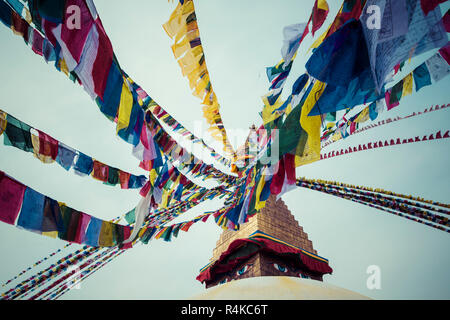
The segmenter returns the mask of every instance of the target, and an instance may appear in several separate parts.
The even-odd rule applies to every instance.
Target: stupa
[[[322,282],[324,274],[331,274],[333,271],[326,258],[319,256],[307,234],[296,220],[282,199],[276,200],[275,196],[270,196],[264,207],[237,231],[224,230],[216,244],[212,257],[207,265],[201,269],[196,279],[205,284],[207,290],[193,299],[368,299],[363,296],[348,290],[336,287]]]

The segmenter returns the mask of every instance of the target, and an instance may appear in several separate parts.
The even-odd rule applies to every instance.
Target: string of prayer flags
[[[400,99],[412,93],[413,84],[414,82],[416,92],[424,87],[432,84],[432,79],[434,83],[436,83],[441,80],[449,74],[450,74],[450,66],[445,59],[441,55],[439,51],[423,63],[414,69],[412,73],[409,74],[398,82],[392,87],[386,91],[386,101],[387,111],[399,105]]]
[[[96,260],[96,262],[90,265],[83,271],[81,273],[77,279],[76,285],[90,276],[102,268],[111,261],[127,251],[128,250],[115,250],[115,251]],[[67,292],[72,289],[73,285],[67,283],[67,282],[52,292],[49,292],[47,296],[42,297],[42,299],[56,300],[61,296]]]
[[[160,225],[153,225],[147,226],[141,234],[140,239],[145,245],[152,239],[162,239],[167,242],[171,242],[172,236],[177,237],[180,230],[187,232],[189,231],[191,226],[199,221],[206,222],[211,215],[215,216],[224,211],[224,208],[214,211],[204,213],[190,220],[168,226],[162,225],[168,222],[164,222]]]
[[[322,160],[357,152],[368,150],[375,149],[397,145],[425,141],[437,140],[441,139],[450,138],[448,129],[443,135],[441,131],[428,135],[424,135],[421,139],[419,136],[408,138],[400,139],[402,138],[390,139],[382,141],[382,140],[366,143],[368,144],[359,144],[358,147],[349,147],[345,149],[341,149],[337,151],[331,151],[325,154],[321,154],[320,159]]]
[[[334,33],[327,38],[322,43],[314,52],[306,64],[306,68],[309,75],[322,82],[326,83],[327,87],[321,97],[317,99],[316,104],[310,115],[316,115],[348,108],[364,103],[371,102],[376,99],[378,95],[375,90],[375,84],[371,75],[371,70],[367,47],[363,32],[362,23],[358,20],[350,20]]]
[[[384,15],[383,19],[397,19],[395,25],[396,29],[391,38],[381,33],[379,29],[368,29],[367,24],[360,20],[350,20],[343,24],[341,28],[331,33],[316,50],[308,61],[306,65],[309,74],[327,84],[327,88],[319,100],[311,115],[315,115],[352,107],[365,103],[369,103],[381,97],[386,97],[389,108],[396,107],[399,92],[383,93],[386,75],[396,66],[416,55],[447,44],[447,34],[443,29],[438,9],[418,23],[423,15],[419,6],[412,4],[419,0],[410,2],[405,10],[394,10],[395,16]],[[411,21],[406,21],[406,27],[400,26],[407,18],[406,12],[415,13]],[[397,7],[398,3],[394,4],[388,0],[387,5]],[[431,28],[435,28],[436,34],[431,35]],[[426,26],[420,29],[419,25],[426,22]],[[372,5],[372,1],[367,1],[366,6]],[[354,56],[356,48],[359,55]],[[418,43],[427,43],[418,47]],[[400,41],[401,45],[396,43]]]
[[[440,48],[446,45],[448,41],[447,33],[442,22],[440,8],[435,6],[433,10],[425,14],[420,4],[421,0],[407,1],[398,1],[386,0],[386,5],[380,9],[382,17],[381,25],[387,25],[392,26],[392,32],[385,32],[379,28],[373,28],[367,23],[362,24],[367,42],[369,53],[372,72],[378,92],[381,92],[381,88],[385,84],[387,76],[393,69],[397,65],[420,54],[424,53],[435,48]],[[372,0],[367,2],[366,6],[374,4],[378,4],[378,2]],[[390,14],[384,14],[385,11]]]
[[[450,211],[429,206],[425,206],[408,200],[403,200],[408,196],[402,195],[398,198],[384,195],[378,192],[368,192],[367,189],[356,188],[320,181],[312,181],[305,179],[297,179],[297,185],[299,186],[326,193],[373,207],[383,211],[391,213],[408,219],[446,232],[450,232],[450,223],[448,218]],[[434,211],[447,215],[446,217],[433,212]],[[433,201],[427,201],[429,204]]]
[[[64,247],[57,250],[51,253],[47,256],[37,261],[33,264],[27,268],[21,271],[20,273],[3,284],[2,283],[2,287],[7,285],[29,271],[43,263],[49,261],[50,259],[58,254],[68,247],[72,245],[72,243],[67,243]],[[51,266],[26,280],[21,282],[15,289],[21,288],[28,283],[32,283],[32,284],[36,283],[39,278],[44,272],[49,271],[56,271],[52,268],[56,265],[51,265]],[[57,263],[60,263],[66,261],[70,258],[80,253],[86,253],[90,250],[88,246],[86,246],[74,252],[61,259],[59,259]],[[111,221],[119,221],[122,217],[117,217]],[[8,292],[17,291],[15,290],[11,290]],[[44,221],[46,218],[44,214]],[[5,292],[2,297],[6,295]]]
[[[100,269],[115,258],[127,251],[126,250],[112,249],[106,249],[95,257],[90,259],[87,263],[80,266],[84,267],[80,270],[78,270],[74,273],[70,273],[68,277],[66,276],[59,283],[52,286],[41,291],[38,296],[40,300],[54,300],[58,299],[61,295],[70,290],[75,286],[80,284],[80,282],[85,280],[85,279],[96,271]]]
[[[230,143],[226,133],[220,113],[220,107],[211,83],[209,73],[206,65],[204,53],[199,33],[194,5],[192,0],[180,0],[168,21],[163,25],[164,29],[170,38],[175,40],[172,46],[172,51],[182,70],[183,76],[188,77],[190,87],[193,91],[193,95],[202,100],[203,108],[203,114],[209,125],[212,137],[224,145],[224,150],[229,158],[233,159],[235,155],[234,149]]]
[[[402,98],[411,94],[414,86],[416,92],[425,86],[432,85],[432,77],[434,84],[446,77],[450,72],[450,67],[446,61],[438,51],[437,53],[425,61],[393,86],[386,90],[384,98],[386,106],[388,111],[398,106]],[[380,99],[373,102],[368,106],[369,112],[370,120],[375,120],[383,107]],[[327,128],[327,136],[330,137],[332,133],[336,133],[333,137],[335,142],[341,138],[346,136],[346,132],[344,128],[340,133],[337,126],[333,129]],[[367,107],[355,116],[359,121],[341,119],[341,121],[345,122],[347,127],[357,129],[358,127],[358,123],[361,123],[361,113],[366,111]],[[322,134],[322,140],[326,140],[324,137]],[[352,130],[350,130],[350,134],[352,134]]]
[[[166,208],[156,210],[152,213],[147,216],[145,220],[144,226],[147,227],[157,226],[166,224],[180,215],[204,201],[213,199],[217,198],[222,198],[230,193],[222,187],[211,189],[204,189],[196,193],[189,196],[182,202]]]
[[[4,133],[4,144],[8,146],[13,146],[21,150],[34,153],[34,155],[44,163],[51,163],[55,161],[67,171],[72,168],[77,175],[83,176],[90,175],[95,179],[110,185],[115,185],[119,184],[118,176],[126,174],[126,178],[120,186],[124,189],[134,189],[141,188],[148,179],[144,176],[136,176],[105,164],[95,159],[62,143],[43,132],[34,128],[5,112],[0,111],[4,115],[6,115],[6,127]],[[37,131],[37,135],[33,134],[32,131]]]
[[[51,264],[50,266],[25,280],[1,295],[1,299],[16,299],[30,294],[40,287],[44,286],[48,282],[67,271],[69,267],[79,264],[84,260],[91,256],[91,263],[96,261],[95,266],[99,268],[99,261],[105,261],[101,258],[108,252],[112,250],[118,250],[114,247],[104,249],[99,247],[95,248],[92,248],[88,246],[84,246],[84,247],[73,252],[58,260],[55,264]],[[58,249],[58,250],[33,265],[33,267],[53,256],[63,249]],[[118,251],[121,253],[126,252],[130,245],[119,246],[123,249]],[[32,268],[28,268],[13,279],[15,279],[27,271],[28,271]],[[110,221],[116,222],[119,221],[122,217],[118,217]],[[72,243],[68,243],[64,248],[68,247]],[[98,251],[100,254],[92,258]],[[92,272],[92,267],[88,269]]]
[[[51,253],[47,256],[37,261],[27,268],[23,270],[18,274],[4,283],[3,282],[2,287],[3,287],[7,285],[20,277],[24,274],[32,269],[37,266],[47,261],[54,256],[58,254],[63,250],[73,244],[69,243],[62,248],[60,248],[55,251]]]
[[[175,132],[179,133],[193,143],[200,144],[209,151],[211,156],[217,161],[223,165],[229,167],[231,164],[231,160],[224,157],[213,149],[213,148],[207,145],[204,140],[197,137],[169,114],[150,97],[146,94],[144,90],[137,85],[136,86],[136,90],[138,93],[138,101],[142,101],[142,105],[147,104],[148,106],[147,110],[150,110],[154,116],[163,122],[168,126]]]
[[[64,203],[60,203],[24,185],[0,171],[0,210],[0,221],[16,226],[20,228],[40,234],[52,237],[57,237],[66,241],[78,243],[84,243],[93,246],[107,247],[117,245],[124,241],[126,236],[130,234],[130,227],[117,224],[101,220],[66,206]]]
[[[16,299],[32,292],[42,285],[58,276],[63,272],[67,270],[71,265],[74,265],[92,255],[100,249],[98,248],[89,248],[85,246],[81,249],[79,249],[63,258],[59,259],[56,263],[51,265],[45,269],[32,276],[31,276],[14,287],[5,292],[1,294],[1,300],[11,300]]]
[[[110,248],[103,250],[96,256],[93,256],[100,250],[91,248],[91,250],[87,249],[68,261],[59,264],[54,272],[47,272],[37,279],[38,283],[33,283],[27,288],[28,289],[20,294],[23,296],[29,295],[28,300],[36,300],[60,284],[74,275],[80,270],[84,269],[110,252],[114,252],[118,248]],[[53,279],[63,274],[65,274],[57,280],[54,281],[48,286],[43,289],[42,288],[48,281],[48,277]],[[8,299],[17,299],[21,295],[16,295]],[[41,289],[40,291],[31,295],[36,289]],[[69,268],[76,264],[78,268]]]
[[[109,258],[111,256],[119,250],[116,248],[111,248],[105,250],[96,256],[89,259],[86,262],[77,264],[78,268],[79,269],[73,270],[68,269],[64,275],[57,280],[52,283],[44,289],[42,289],[42,286],[39,286],[40,291],[36,293],[29,298],[31,300],[42,299],[40,300],[46,299],[47,296],[58,290],[62,286],[71,285],[75,285],[74,281],[78,281],[81,279],[76,279],[77,273],[80,272],[80,273],[86,270],[88,266],[93,265],[97,261],[101,261],[105,255]]]
[[[332,185],[336,185],[341,187],[348,188],[356,189],[373,193],[378,193],[389,196],[405,199],[412,201],[425,203],[430,205],[444,208],[448,209],[450,208],[450,204],[447,204],[425,199],[423,198],[410,195],[406,195],[397,193],[379,188],[373,188],[364,186],[356,185],[333,181],[329,181],[321,179],[308,179],[304,177],[297,179],[298,181],[312,183],[320,183]],[[445,212],[438,210],[438,212],[446,213]],[[436,210],[435,208],[431,210]]]
[[[101,112],[109,119],[117,122],[117,133],[122,139],[136,147],[141,143],[145,145],[145,141],[141,141],[146,135],[142,133],[144,118],[144,110],[147,104],[155,102],[120,68],[114,55],[111,44],[103,28],[99,17],[92,2],[85,3],[81,0],[66,0],[63,9],[75,2],[82,10],[83,28],[79,29],[68,30],[65,24],[67,21],[58,19],[50,21],[40,15],[40,9],[44,4],[30,8],[33,25],[43,27],[38,32],[45,37],[43,42],[49,44],[49,50],[55,58],[55,66],[59,71],[63,71],[73,80],[77,79],[96,102]],[[28,34],[36,29],[32,26],[10,7],[2,7],[6,13],[5,24],[10,27],[12,19],[18,23],[24,31],[19,34],[28,42]],[[26,6],[23,11],[25,15],[29,15]],[[148,153],[143,152],[139,154],[148,157]],[[153,160],[147,159],[140,159],[147,162]],[[63,50],[55,50],[55,48],[63,48]],[[31,148],[31,144],[25,144]],[[121,185],[126,187],[126,183]]]
[[[272,121],[282,115],[285,111],[290,109],[289,105],[290,105],[292,97],[285,101],[280,98],[287,78],[289,75],[292,68],[293,61],[303,40],[309,31],[309,25],[312,19],[313,15],[312,13],[307,24],[304,23],[289,25],[283,28],[283,38],[284,36],[283,46],[281,50],[282,60],[275,66],[266,68],[268,80],[271,84],[269,93],[268,93],[262,97],[264,105],[262,116],[264,124]],[[296,85],[294,84],[293,92],[295,89]],[[295,103],[292,107],[296,107]],[[303,87],[307,84],[305,83]]]
[[[355,198],[362,201],[372,201],[378,204],[382,203],[386,206],[392,209],[393,208],[404,213],[412,215],[424,219],[432,221],[445,226],[450,226],[448,219],[442,215],[449,215],[450,211],[440,208],[429,206],[403,199],[359,190],[359,189],[344,187],[338,185],[318,183],[313,183],[313,185],[320,185],[338,192],[350,194]]]
[[[388,118],[373,124],[370,124],[364,127],[360,128],[355,128],[357,129],[348,135],[353,135],[367,130],[398,121],[425,114],[435,111],[444,109],[450,107],[450,104],[444,105],[440,105],[442,106],[437,105],[427,108],[423,111],[417,113],[415,112],[406,116],[402,117],[398,116],[392,119]],[[322,145],[322,149],[335,142],[340,140],[342,138],[341,134],[340,136],[335,134],[332,139],[323,139],[323,141],[327,141]],[[371,116],[371,120],[375,120],[376,116],[373,119]],[[371,104],[369,108],[373,105]]]
[[[235,180],[235,177],[224,173],[212,166],[205,163],[194,155],[189,153],[187,150],[177,143],[175,139],[168,134],[155,119],[156,116],[149,110],[146,114],[146,123],[156,143],[161,146],[161,151],[168,157],[169,157],[172,163],[178,163],[177,167],[180,169],[189,168],[189,172],[195,177],[201,176],[205,179],[210,178],[215,178],[223,182],[230,184]],[[160,109],[155,108],[154,111],[157,115]]]

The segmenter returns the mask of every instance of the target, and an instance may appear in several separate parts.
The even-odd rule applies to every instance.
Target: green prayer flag
[[[128,224],[132,224],[135,223],[135,208],[133,209],[125,215],[125,220],[126,220]]]
[[[402,80],[392,87],[389,102],[390,105],[394,104],[400,101],[401,97],[402,97],[403,87],[403,78]]]

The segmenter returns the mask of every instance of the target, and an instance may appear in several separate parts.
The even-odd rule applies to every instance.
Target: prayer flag
[[[328,4],[327,4],[326,0],[316,0],[313,8],[312,19],[312,33],[314,37],[315,32],[322,26],[327,17],[329,10]]]
[[[424,62],[413,71],[413,76],[415,84],[416,89],[416,92],[420,90],[422,87],[426,86],[431,85],[431,79],[429,71],[426,63]]]
[[[6,176],[4,172],[0,171],[0,221],[13,225],[20,211],[22,205],[24,193],[27,187],[17,181]]]
[[[88,175],[92,172],[93,168],[93,162],[92,158],[80,152],[79,152],[77,161],[76,162],[73,168],[77,174],[84,176],[84,175]]]
[[[27,188],[24,195],[22,207],[18,220],[17,225],[18,226],[30,231],[34,232],[41,233],[42,229],[43,220],[44,206],[45,196],[37,192],[30,188]]]

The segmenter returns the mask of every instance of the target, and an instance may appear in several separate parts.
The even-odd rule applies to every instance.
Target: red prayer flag
[[[180,229],[186,232],[187,232],[194,222],[192,221],[190,221],[188,222],[181,227]]]
[[[450,65],[450,46],[448,43],[447,45],[439,50],[440,55],[444,58],[449,65]],[[447,30],[447,32],[450,32],[450,31]]]
[[[282,157],[279,162],[277,171],[274,175],[272,179],[272,184],[271,182],[270,188],[271,194],[277,195],[281,192],[285,177],[284,159]]]
[[[104,182],[108,181],[109,168],[107,165],[100,162],[96,160],[94,160],[93,163],[93,169],[92,176],[96,179]]]
[[[447,0],[421,0],[421,7],[425,15],[428,15],[429,12],[433,10],[441,3],[445,2]]]
[[[122,190],[123,189],[128,189],[128,185],[130,177],[130,173],[124,172],[120,170],[119,171],[119,178]]]
[[[71,13],[73,14],[66,14],[63,22],[61,25],[61,39],[64,43],[68,51],[72,57],[77,63],[80,62],[81,57],[84,46],[85,43],[94,21],[88,8],[83,0],[67,0],[66,5],[65,12]],[[73,15],[75,14],[70,9],[75,7],[78,8],[78,17]],[[78,22],[80,23],[74,26]]]
[[[316,0],[313,8],[312,21],[312,33],[314,37],[315,32],[322,26],[327,17],[329,10],[326,0]]]
[[[123,228],[123,232],[124,240],[126,240],[130,237],[131,233],[131,228],[128,226],[124,226]],[[124,244],[122,248],[123,249],[128,249],[132,248],[132,242],[127,242],[129,243]]]
[[[59,142],[55,139],[48,135],[38,130],[39,134],[39,153],[42,155],[47,156],[51,156],[52,159],[55,160],[58,154],[58,146]]]
[[[98,51],[97,56],[94,63],[92,73],[93,81],[94,79],[95,93],[103,100],[103,95],[105,90],[110,69],[113,62],[113,49],[111,43],[104,30],[101,24],[99,18],[95,22],[99,36]]]
[[[4,172],[0,171],[0,221],[13,225],[20,211],[26,186],[6,176]]]
[[[12,13],[12,25],[11,27],[15,33],[19,34],[23,36],[25,41],[28,42],[28,23],[23,19],[14,11]]]

